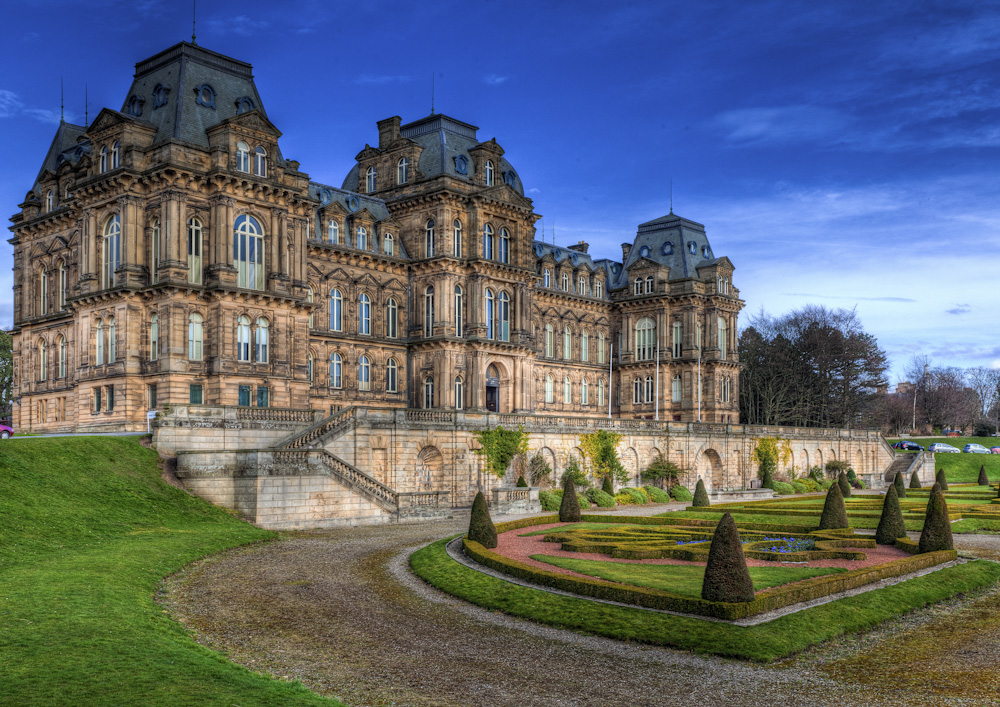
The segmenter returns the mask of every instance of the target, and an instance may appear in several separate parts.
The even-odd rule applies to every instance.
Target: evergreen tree
[[[473,503],[468,534],[469,540],[476,542],[487,548],[497,548],[497,531],[491,519],[487,503],[481,490],[476,496]]]
[[[697,483],[692,505],[694,507],[710,507],[710,502],[703,480],[699,479]]]
[[[919,542],[919,553],[954,549],[950,520],[948,514],[944,493],[940,490],[931,493],[928,501],[924,523]]]
[[[897,538],[906,536],[905,524],[901,511],[895,485],[889,487],[884,500],[882,512],[875,536],[877,544],[892,545]]]
[[[837,484],[840,488],[843,499],[851,496],[851,486],[847,478],[847,473],[841,472],[837,479]]]
[[[989,486],[989,482],[983,465],[982,464],[979,471],[978,484],[980,486]]]
[[[609,476],[604,477],[602,484],[602,491],[613,497],[614,495],[613,483],[609,474]]]
[[[523,476],[519,476],[518,480],[516,484],[517,487],[528,487],[528,485]]]
[[[896,472],[893,484],[898,498],[906,498],[906,491],[903,479],[902,472]]]
[[[708,601],[723,602],[748,602],[754,599],[753,583],[750,577],[736,524],[730,513],[726,511],[716,528],[711,544],[703,581],[702,598]]]
[[[932,486],[931,489],[931,493],[939,492],[942,490],[941,487],[940,483],[936,481]]]
[[[849,527],[849,523],[841,489],[840,484],[832,484],[827,494],[818,529],[821,530],[845,528]]]
[[[574,482],[570,475],[565,475],[563,491],[559,512],[559,518],[560,522],[579,522],[581,518],[581,513]]]
[[[910,489],[922,489],[921,485],[917,471],[914,471],[911,476],[910,483]]]
[[[938,470],[936,477],[936,483],[940,484],[941,490],[946,492],[948,489],[948,484],[945,473],[943,468]]]

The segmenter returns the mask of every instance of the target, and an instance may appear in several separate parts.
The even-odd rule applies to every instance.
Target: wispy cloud
[[[500,85],[508,81],[510,77],[505,75],[501,75],[492,73],[483,77],[483,81],[488,85],[495,86]]]
[[[838,299],[854,301],[888,302],[901,303],[916,303],[918,300],[910,298],[887,296],[871,297],[844,295],[836,295],[812,293],[788,292],[790,293],[781,293],[786,296],[822,299]]]
[[[413,77],[405,75],[381,75],[363,74],[358,76],[354,79],[353,83],[360,85],[382,85],[392,83],[402,83],[411,81]]]
[[[728,141],[742,145],[785,144],[803,142],[819,142],[829,143],[839,141],[850,120],[834,109],[810,105],[790,105],[786,106],[744,108],[727,111],[715,116],[711,123]]]
[[[16,93],[0,88],[0,118],[15,118],[19,116],[25,116],[46,123],[59,123],[60,115],[58,111],[46,109],[27,107]]]
[[[969,313],[971,311],[971,307],[967,304],[959,304],[945,311],[949,314],[956,315],[961,315]]]
[[[272,24],[268,20],[249,17],[245,15],[237,15],[211,19],[206,22],[213,31],[222,34],[236,34],[242,36],[249,36],[258,37],[260,33],[268,28]]]

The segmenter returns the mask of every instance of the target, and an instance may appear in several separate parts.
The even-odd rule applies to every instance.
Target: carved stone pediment
[[[356,155],[355,159],[359,162],[379,156],[381,153],[378,149],[366,144],[363,150]]]
[[[276,139],[282,134],[259,110],[255,109],[241,114],[222,122],[231,126],[266,134]]]
[[[97,135],[117,126],[123,124],[130,124],[136,122],[135,118],[107,108],[103,108],[87,130],[87,134],[92,136]]]

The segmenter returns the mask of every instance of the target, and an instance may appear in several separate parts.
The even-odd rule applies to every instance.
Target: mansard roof
[[[90,151],[90,141],[79,142],[79,138],[83,137],[86,131],[84,127],[61,121],[31,190],[39,194],[39,183],[46,172],[55,173],[60,164],[65,161],[76,164],[82,156]]]
[[[617,272],[617,277],[610,287],[615,289],[627,286],[628,282],[627,270],[635,263],[644,258],[670,269],[669,280],[697,277],[697,269],[713,264],[717,261],[702,224],[687,219],[672,213],[638,225],[636,237],[621,268]]]

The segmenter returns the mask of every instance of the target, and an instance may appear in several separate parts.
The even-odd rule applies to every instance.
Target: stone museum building
[[[701,224],[673,214],[639,224],[617,260],[589,252],[588,244],[556,245],[537,238],[535,206],[501,144],[465,121],[436,113],[404,124],[399,116],[380,120],[370,136],[341,136],[344,149],[357,150],[356,163],[338,186],[314,182],[306,171],[319,157],[286,158],[248,63],[184,42],[139,63],[119,110],[104,108],[88,126],[61,123],[32,183],[10,226],[14,251],[14,428],[20,432],[146,429],[147,412],[183,405],[311,409],[329,415],[348,406],[649,419],[738,423],[737,316],[742,306],[729,259],[715,253]]]

